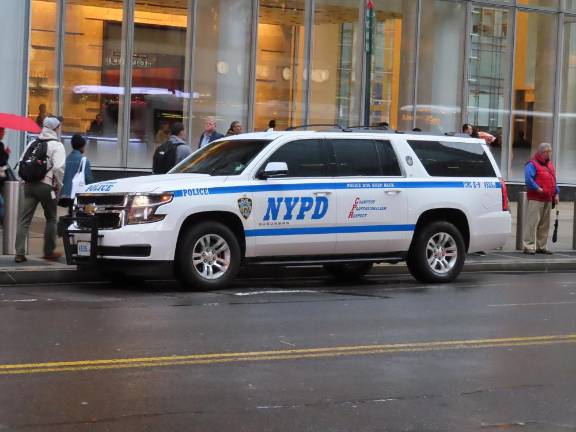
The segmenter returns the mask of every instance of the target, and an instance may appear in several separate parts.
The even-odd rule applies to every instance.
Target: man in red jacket
[[[547,249],[547,245],[550,223],[550,214],[553,203],[559,204],[559,189],[557,185],[555,170],[551,160],[552,148],[550,144],[543,143],[538,146],[538,151],[530,161],[525,165],[525,182],[527,189],[528,204],[527,215],[527,222],[524,234],[524,253],[532,255],[536,253],[549,254],[553,253]]]

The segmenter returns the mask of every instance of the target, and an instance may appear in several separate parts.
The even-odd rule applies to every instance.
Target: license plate
[[[77,246],[77,252],[78,256],[90,256],[91,250],[91,244],[90,242],[82,241],[78,241]]]

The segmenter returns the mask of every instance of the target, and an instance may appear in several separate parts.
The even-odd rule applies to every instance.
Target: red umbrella
[[[41,128],[31,119],[27,117],[12,114],[4,113],[0,113],[0,127],[8,129],[31,132],[32,133],[37,133],[41,132]]]

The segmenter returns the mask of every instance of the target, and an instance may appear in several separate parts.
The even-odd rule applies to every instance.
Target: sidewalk
[[[552,255],[537,255],[529,256],[515,250],[516,216],[516,203],[511,203],[513,222],[512,232],[502,250],[487,251],[485,256],[472,254],[467,257],[464,271],[557,271],[576,270],[576,251],[572,249],[573,209],[573,203],[563,203],[560,207],[559,235],[557,244],[550,243],[550,249],[556,253]],[[99,279],[98,275],[88,272],[78,272],[74,266],[66,266],[64,256],[57,262],[50,262],[41,259],[42,253],[44,221],[40,208],[36,214],[31,227],[28,262],[17,265],[13,260],[13,256],[0,256],[0,285],[12,284],[74,282],[94,281]],[[382,264],[373,269],[373,274],[407,273],[406,265],[402,263],[395,265]],[[307,275],[320,275],[318,271],[313,269],[302,272]],[[64,251],[60,238],[58,250]],[[286,275],[295,273],[295,270],[286,270]],[[59,213],[65,214],[65,209],[59,209]]]

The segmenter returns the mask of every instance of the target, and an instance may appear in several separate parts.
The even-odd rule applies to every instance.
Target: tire
[[[452,282],[461,273],[465,259],[465,246],[463,238],[459,230],[451,223],[444,221],[437,221],[419,228],[416,232],[407,257],[407,265],[410,272],[418,281],[426,283],[445,283]]]
[[[190,228],[183,237],[177,253],[177,261],[178,275],[183,287],[201,291],[221,289],[229,285],[236,276],[239,270],[241,261],[241,250],[238,240],[232,231],[226,225],[216,222],[204,222]]]
[[[368,273],[369,273],[373,266],[373,263],[338,263],[336,264],[325,264],[324,267],[325,271],[331,275],[335,279],[349,282],[356,281],[364,277]]]

